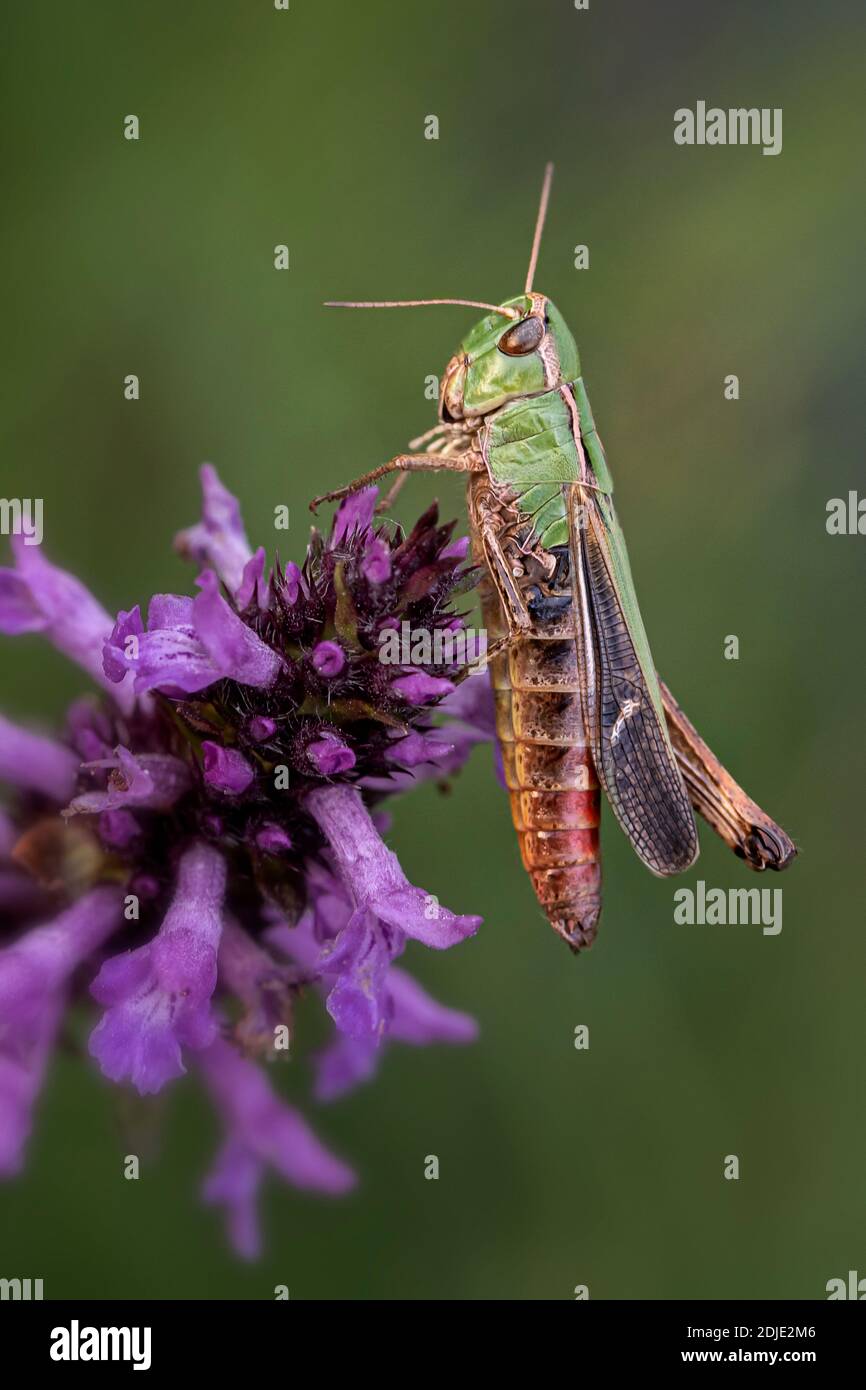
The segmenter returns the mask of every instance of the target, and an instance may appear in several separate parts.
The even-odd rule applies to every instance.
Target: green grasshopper
[[[399,476],[381,506],[388,508],[409,471],[446,469],[468,474],[468,507],[475,560],[483,568],[482,603],[488,633],[496,639],[489,653],[500,749],[521,853],[540,904],[554,928],[575,952],[593,943],[601,906],[599,843],[600,787],[641,861],[661,877],[688,870],[699,854],[693,807],[752,869],[785,869],[797,852],[790,838],[739,788],[698,734],[656,674],[612,497],[613,485],[584,381],[575,340],[554,303],[532,287],[553,172],[547,165],[524,292],[500,304],[458,299],[359,302],[331,301],[329,307],[384,308],[432,304],[468,305],[488,311],[463,340],[440,381],[439,424],[410,444],[411,450],[312,503],[341,498],[391,472]]]

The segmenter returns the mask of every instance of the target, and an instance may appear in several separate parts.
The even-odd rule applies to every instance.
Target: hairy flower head
[[[0,779],[12,790],[0,830],[0,1173],[19,1170],[33,1107],[66,1006],[82,987],[102,1010],[90,1037],[90,1051],[107,1077],[151,1094],[195,1064],[226,1125],[226,1143],[206,1186],[205,1197],[226,1207],[231,1238],[245,1256],[259,1249],[253,1197],[266,1167],[302,1187],[337,1193],[352,1183],[352,1173],[270,1089],[256,1060],[286,1056],[294,999],[303,987],[321,994],[335,1029],[334,1041],[316,1058],[315,1097],[330,1100],[371,1075],[386,1040],[467,1042],[476,1034],[472,1019],[437,1004],[395,962],[411,939],[441,950],[472,936],[481,919],[453,913],[410,883],[378,833],[382,805],[422,776],[447,776],[485,733],[489,692],[445,659],[402,667],[381,660],[383,639],[404,623],[433,633],[455,627],[454,599],[476,580],[463,546],[430,508],[409,534],[374,523],[375,488],[358,493],[339,507],[327,538],[314,531],[301,565],[250,549],[237,503],[210,466],[202,468],[203,520],[177,537],[178,550],[201,566],[194,595],[158,594],[111,617],[81,584],[34,550],[16,545],[14,568],[0,569],[0,633],[41,632],[98,680],[100,696],[74,702],[59,738],[33,733],[0,717]]]

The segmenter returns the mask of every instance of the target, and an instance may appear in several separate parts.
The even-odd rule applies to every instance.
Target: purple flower
[[[201,744],[202,751],[205,782],[218,791],[232,795],[237,795],[246,791],[254,780],[255,773],[253,768],[242,754],[234,749],[229,749],[205,739]]]
[[[466,677],[442,703],[440,710],[452,719],[460,721],[463,726],[475,734],[476,741],[492,740],[495,736],[495,712],[493,694],[488,674],[483,672]]]
[[[392,689],[410,704],[417,705],[440,698],[452,692],[454,688],[453,683],[446,679],[436,677],[422,671],[418,671],[399,677],[392,681]]]
[[[114,725],[112,719],[98,701],[88,694],[72,703],[67,714],[66,731],[68,741],[82,762],[94,762],[111,756]]]
[[[72,800],[67,811],[67,815],[100,813],[126,806],[134,806],[164,809],[170,808],[188,788],[191,782],[190,771],[182,761],[170,754],[143,754],[136,756],[119,744],[112,757],[81,765],[88,772],[102,772],[108,774],[106,787],[101,790],[81,793]]]
[[[431,507],[409,533],[376,524],[374,488],[344,502],[326,539],[314,532],[302,566],[250,552],[236,502],[209,467],[204,470],[205,519],[182,535],[179,548],[204,566],[196,596],[165,593],[121,610],[114,623],[78,583],[28,549],[14,569],[0,571],[0,631],[43,631],[100,681],[100,697],[76,700],[56,741],[0,720],[0,776],[11,792],[0,825],[0,1170],[18,1168],[34,1102],[67,1004],[87,990],[105,1009],[89,1045],[105,1076],[153,1093],[185,1071],[187,1048],[194,1056],[226,1126],[226,1140],[206,1187],[207,1198],[225,1204],[235,1244],[248,1255],[257,1247],[254,1196],[266,1165],[298,1186],[343,1192],[353,1175],[318,1143],[304,1121],[272,1092],[252,1058],[284,1059],[297,994],[308,986],[324,1000],[337,1034],[315,1061],[315,1096],[329,1100],[373,1073],[386,1039],[416,1044],[471,1041],[473,1021],[433,1001],[394,963],[412,938],[440,950],[474,933],[480,919],[451,913],[409,882],[381,838],[390,822],[384,803],[415,780],[452,772],[484,734],[451,666],[386,667],[378,658],[380,632],[407,622],[434,634],[460,621],[450,601],[473,581],[460,567],[463,556]]]
[[[267,610],[270,596],[270,582],[266,570],[266,551],[260,546],[247,562],[244,568],[241,583],[236,594],[237,608],[242,611],[255,600],[261,610]]]
[[[320,970],[335,979],[327,999],[327,1008],[339,1030],[352,1038],[377,1045],[384,1035],[388,1021],[388,999],[386,984],[392,960],[404,947],[405,938],[379,921],[361,906],[352,915],[334,945],[330,947],[320,962]]]
[[[308,806],[327,838],[338,875],[358,905],[372,912],[395,930],[437,949],[447,948],[474,934],[481,922],[477,916],[459,916],[439,906],[436,899],[409,884],[396,857],[382,842],[358,792],[348,788],[319,788],[308,796]]]
[[[110,809],[102,812],[99,817],[98,826],[100,837],[104,845],[110,848],[126,849],[142,832],[141,827],[133,814],[125,809]]]
[[[369,533],[373,520],[378,492],[377,487],[368,487],[346,498],[339,508],[334,521],[330,543],[332,549],[336,549],[355,532]]]
[[[326,946],[319,965],[323,973],[337,977],[326,1002],[329,1012],[341,1030],[351,1036],[379,1040],[387,1027],[389,1004],[386,985],[392,960],[403,951],[408,936],[440,950],[455,944],[475,933],[482,919],[470,916],[459,916],[440,906],[436,898],[409,884],[395,855],[384,846],[358,793],[350,788],[319,789],[309,795],[308,805],[328,841],[336,873],[354,904],[354,910],[333,944]]]
[[[29,874],[15,867],[1,867],[0,872],[0,913],[13,917],[31,918],[46,906],[45,893]]]
[[[271,954],[233,919],[228,917],[221,937],[218,964],[220,981],[228,993],[240,1002],[243,1008],[242,1016],[234,1029],[234,1036],[245,1052],[265,1055],[271,1060],[279,1054],[277,1035],[280,1028],[289,1033],[292,1017],[293,987],[296,981],[291,968],[276,961]]]
[[[15,827],[11,817],[0,806],[0,861],[9,857],[17,838]]]
[[[65,987],[74,970],[119,926],[121,918],[121,893],[116,889],[104,887],[93,890],[48,924],[37,927],[0,952],[0,1174],[8,1175],[19,1170],[25,1142],[29,1133],[32,1107],[39,1090],[65,1001]]]
[[[361,570],[364,576],[370,583],[378,585],[385,583],[390,579],[392,571],[391,555],[388,547],[380,537],[374,537],[367,546],[361,565]]]
[[[102,665],[102,644],[112,630],[111,618],[85,587],[74,577],[49,563],[43,556],[40,548],[26,545],[22,536],[13,536],[12,545],[16,565],[15,569],[0,569],[0,632],[12,635],[30,632],[43,632],[57,649],[80,665],[100,684],[107,685]],[[125,688],[111,692],[121,707],[129,710],[133,693]]]
[[[294,562],[289,562],[285,567],[280,597],[288,606],[292,607],[297,603],[299,598],[304,591],[302,572]]]
[[[265,853],[274,854],[282,853],[291,849],[293,843],[291,838],[284,828],[273,822],[267,822],[256,832],[255,839],[256,846]]]
[[[0,779],[22,789],[38,792],[56,801],[66,801],[74,786],[79,762],[72,751],[50,739],[30,732],[0,716]]]
[[[324,678],[329,679],[338,676],[345,666],[346,660],[342,648],[336,643],[332,641],[322,641],[314,648],[311,659],[314,670]]]
[[[306,750],[309,761],[322,777],[332,777],[350,770],[355,766],[356,760],[355,754],[339,736],[329,731],[322,731],[320,736],[309,743]]]
[[[242,521],[239,502],[222,484],[214,467],[208,463],[201,465],[200,474],[203,497],[203,515],[200,523],[179,533],[175,539],[175,547],[179,553],[199,564],[212,566],[233,595],[245,579],[244,570],[253,556]]]
[[[113,680],[117,671],[134,671],[134,690],[138,694],[155,689],[176,689],[193,694],[226,677],[242,685],[264,688],[273,685],[284,661],[244,623],[219,592],[218,580],[213,570],[205,570],[198,581],[202,591],[194,601],[169,594],[150,606],[147,632],[134,633],[130,615],[122,612],[105,646],[103,664],[108,679]]]
[[[227,1043],[218,1040],[198,1055],[198,1063],[206,1084],[223,1119],[227,1134],[204,1188],[205,1201],[225,1205],[230,1239],[238,1253],[249,1259],[259,1255],[260,1241],[255,1207],[257,1191],[265,1169],[269,1167],[290,1184],[302,1189],[337,1195],[348,1191],[356,1181],[351,1169],[322,1145],[301,1115],[275,1096],[261,1071],[238,1055]]]
[[[219,592],[216,576],[212,570],[205,570],[197,581],[202,591],[193,603],[193,620],[196,632],[222,674],[242,685],[264,688],[271,686],[283,664],[281,658],[256,635],[234,612]]]
[[[332,1042],[314,1058],[316,1070],[315,1098],[329,1102],[373,1076],[382,1053],[382,1041],[396,1041],[418,1046],[439,1042],[461,1044],[473,1041],[477,1035],[477,1023],[468,1015],[447,1008],[435,1001],[403,970],[391,964],[380,989],[381,1026],[353,1035],[338,1031]],[[311,909],[294,928],[276,920],[265,933],[268,944],[294,962],[301,972],[301,979],[313,982],[326,999],[334,985],[340,960],[327,950],[353,916],[353,905],[343,884],[327,869],[319,868],[310,876],[314,890]]]
[[[103,674],[107,681],[116,684],[124,680],[128,668],[126,659],[133,660],[138,656],[139,640],[144,630],[140,609],[138,605],[128,611],[121,610],[118,614],[107,641],[103,647]]]
[[[447,735],[453,750],[441,754],[438,759],[439,775],[447,775],[463,766],[475,745],[481,743],[493,743],[496,760],[497,773],[502,787],[506,786],[498,745],[495,741],[495,707],[489,672],[485,669],[467,677],[439,705],[439,712],[448,716]]]
[[[278,727],[276,721],[264,716],[255,716],[246,727],[247,734],[255,743],[264,742],[272,738]]]
[[[181,1044],[197,1049],[207,1046],[216,1034],[210,1004],[217,978],[217,953],[222,927],[222,910],[226,873],[222,857],[208,846],[193,845],[180,861],[176,894],[156,938],[147,945],[105,961],[90,990],[108,1010],[90,1038],[90,1049],[107,1076],[116,1081],[129,1076],[141,1094],[158,1091],[167,1081],[183,1073]]]
[[[465,1044],[477,1039],[478,1029],[475,1020],[468,1015],[441,1005],[431,998],[414,979],[397,966],[391,966],[385,984],[389,1040],[422,1047],[437,1042]],[[314,1095],[322,1102],[332,1101],[369,1079],[375,1072],[380,1052],[376,1039],[369,1035],[360,1038],[339,1033],[334,1041],[317,1056]]]
[[[447,730],[439,729],[423,732],[413,731],[406,735],[395,730],[392,743],[385,755],[389,770],[387,777],[372,777],[365,779],[364,786],[373,791],[389,793],[408,790],[421,781],[430,778],[444,779],[450,772],[458,770],[476,740],[449,726]],[[462,744],[464,751],[458,751]]]
[[[468,535],[467,537],[461,537],[447,545],[440,553],[440,560],[451,560],[457,562],[462,562],[467,558],[470,544]]]

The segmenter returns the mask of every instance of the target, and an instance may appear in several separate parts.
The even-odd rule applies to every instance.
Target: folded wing
[[[610,497],[576,483],[570,489],[570,552],[578,626],[578,654],[587,733],[600,782],[618,820],[642,862],[656,874],[666,876],[682,872],[694,862],[699,848],[690,802],[668,736],[660,691],[633,585],[625,545]]]

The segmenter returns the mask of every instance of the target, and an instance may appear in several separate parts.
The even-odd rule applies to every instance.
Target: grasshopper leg
[[[486,647],[480,660],[483,665],[474,662],[466,665],[461,672],[452,678],[455,685],[459,685],[477,670],[484,670],[498,657],[506,652],[514,642],[521,635],[518,630],[514,630],[503,636],[498,638],[490,645]]]
[[[409,475],[407,471],[400,471],[382,499],[378,502],[375,510],[377,514],[382,514],[388,512],[392,507],[400,491]]]
[[[370,485],[387,474],[398,471],[404,474],[411,471],[454,471],[463,473],[477,471],[483,466],[480,460],[474,461],[468,456],[443,457],[442,455],[430,453],[401,454],[341,488],[316,497],[310,504],[310,509],[315,511],[322,502],[340,500]]]
[[[523,598],[517,586],[510,566],[492,524],[486,520],[481,526],[481,539],[488,565],[490,576],[499,595],[508,623],[511,637],[524,633],[531,627],[531,618]]]
[[[677,761],[693,806],[733,851],[756,871],[785,869],[797,854],[796,847],[786,833],[738,785],[705,743],[679,706],[664,682],[659,681],[669,733]]]

